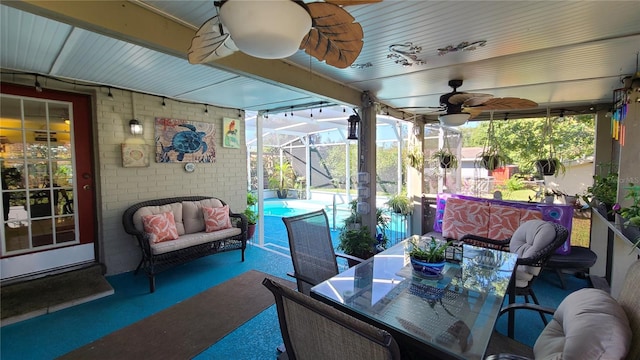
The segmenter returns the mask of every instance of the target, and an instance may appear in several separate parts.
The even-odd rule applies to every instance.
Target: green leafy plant
[[[506,156],[501,152],[498,140],[495,135],[495,129],[493,120],[493,116],[489,123],[486,140],[483,146],[483,150],[477,157],[476,162],[476,166],[479,166],[491,171],[504,166],[508,160]]]
[[[453,154],[450,149],[444,148],[437,151],[432,154],[432,158],[439,161],[441,168],[458,168],[458,161],[456,155]]]
[[[402,193],[391,196],[385,204],[391,209],[398,214],[407,215],[411,214],[413,210],[413,206],[411,200],[404,192]]]
[[[636,185],[633,183],[629,183],[629,186],[624,188],[628,191],[624,198],[629,199],[633,202],[629,207],[621,207],[618,203],[618,209],[614,208],[625,220],[623,225],[627,225],[640,226],[640,185]]]
[[[550,116],[550,109],[547,109],[547,116],[544,123],[542,133],[542,138],[543,144],[539,152],[539,158],[534,163],[535,167],[542,176],[556,176],[560,174],[564,174],[566,172],[566,168],[564,165],[556,156],[555,148],[553,140],[553,122]]]
[[[408,151],[407,154],[408,164],[412,167],[419,170],[422,169],[424,161],[424,157],[422,149],[421,149],[416,146],[412,146]]]
[[[286,191],[294,188],[296,179],[296,175],[292,165],[288,160],[282,163],[275,165],[273,173],[268,180],[268,185],[270,189],[280,191],[286,198]]]
[[[344,228],[339,235],[339,240],[338,249],[344,251],[345,254],[351,255],[365,259],[371,257],[375,252],[375,247],[377,243],[377,239],[371,235],[367,226],[360,226],[358,229],[352,229]]]
[[[254,208],[258,201],[257,196],[251,192],[247,192],[247,207],[244,211],[244,215],[248,218],[247,219],[249,225],[253,225],[257,224],[258,218],[258,214],[254,209]]]
[[[425,243],[422,243],[419,236],[413,236],[410,241],[411,247],[409,251],[409,256],[415,259],[431,263],[444,262],[446,249],[451,245],[451,241],[448,242],[436,241],[435,237],[431,236],[431,239]]]
[[[585,195],[582,196],[586,203],[590,203],[594,198],[602,202],[608,206],[612,206],[616,201],[618,181],[618,174],[614,172],[611,172],[605,175],[601,175],[597,174],[593,176],[594,181],[593,185],[588,187]]]

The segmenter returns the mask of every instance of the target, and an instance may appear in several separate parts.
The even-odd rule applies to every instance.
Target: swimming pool
[[[324,209],[327,214],[333,244],[336,249],[339,242],[340,229],[344,226],[344,221],[350,214],[350,209],[347,204],[343,204],[336,206],[336,213],[334,218],[333,206],[324,202],[309,200],[287,199],[264,199],[263,217],[265,230],[264,233],[264,247],[289,256],[288,238],[286,228],[281,218],[299,215],[318,210]],[[389,246],[406,237],[407,219],[404,217],[399,217],[394,214],[389,214],[390,219],[389,226],[386,232],[389,239]],[[257,243],[257,235],[251,240]]]

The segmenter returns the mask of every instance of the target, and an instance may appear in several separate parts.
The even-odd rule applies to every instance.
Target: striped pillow
[[[178,239],[178,233],[175,222],[174,216],[172,212],[166,212],[164,213],[143,216],[142,219],[144,230],[146,232],[153,235],[151,240],[155,243]]]
[[[229,228],[233,227],[232,226],[230,221],[229,212],[229,208],[227,204],[223,206],[214,208],[206,207],[202,206],[202,211],[204,216],[205,224],[205,232],[211,232]]]

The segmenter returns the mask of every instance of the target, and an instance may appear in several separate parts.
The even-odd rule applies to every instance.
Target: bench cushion
[[[442,235],[446,238],[458,239],[467,234],[472,234],[484,237],[488,237],[489,212],[489,206],[487,202],[472,201],[468,200],[453,198],[449,198],[446,203],[443,219],[442,230]]]
[[[226,229],[208,233],[204,232],[200,232],[191,234],[186,234],[181,236],[176,240],[157,243],[150,242],[151,251],[155,255],[157,255],[209,242],[219,240],[223,240],[241,234],[242,230],[238,228],[233,227]]]
[[[141,232],[145,232],[142,219],[143,216],[161,214],[167,212],[172,212],[174,216],[174,220],[178,234],[179,235],[185,234],[185,228],[183,222],[183,210],[182,203],[179,202],[160,206],[150,206],[142,207],[135,212],[133,216],[133,223],[137,230]]]
[[[198,201],[182,201],[184,229],[186,234],[191,234],[205,231],[205,222],[204,215],[201,208],[204,206],[211,208],[223,207],[219,199],[205,199]]]

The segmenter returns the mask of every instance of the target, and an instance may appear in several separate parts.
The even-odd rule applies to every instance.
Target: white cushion
[[[222,203],[217,199],[206,199],[198,201],[186,201],[182,202],[184,228],[185,234],[190,234],[205,231],[205,222],[202,207],[205,206],[211,208],[221,207]]]
[[[519,226],[512,236],[509,247],[510,252],[517,254],[519,258],[526,258],[531,256],[546,246],[554,240],[556,236],[555,227],[549,222],[542,220],[530,220]],[[538,267],[519,265],[516,271],[516,287],[525,287],[532,278],[538,275],[541,269]]]
[[[218,240],[226,239],[230,237],[238,235],[241,233],[241,229],[234,227],[207,233],[203,231],[201,232],[190,234],[186,234],[181,236],[176,240],[156,243],[150,242],[151,251],[155,255],[161,254],[200,244]]]
[[[534,348],[535,359],[562,359],[566,360],[599,359],[624,359],[629,350],[632,335],[628,320],[624,311],[617,301],[607,293],[599,289],[587,288],[574,292],[565,298],[556,311],[551,321],[545,328],[535,343]]]

